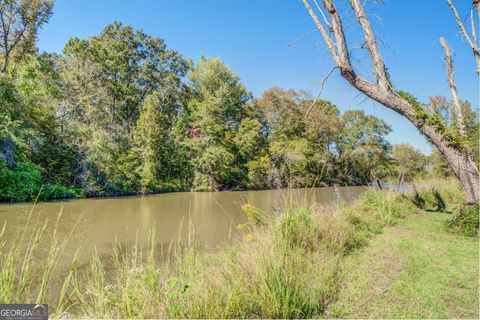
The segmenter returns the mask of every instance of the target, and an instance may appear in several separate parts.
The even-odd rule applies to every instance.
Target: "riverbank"
[[[472,268],[472,261],[478,260],[478,239],[454,234],[447,221],[460,220],[454,218],[461,202],[461,193],[457,185],[436,183],[437,189],[422,189],[417,195],[401,196],[390,192],[369,190],[354,204],[342,205],[335,210],[288,201],[278,214],[271,216],[247,203],[242,208],[249,220],[238,227],[244,235],[238,241],[214,251],[200,251],[193,229],[188,235],[188,240],[169,244],[167,257],[155,247],[152,234],[152,246],[143,249],[136,245],[114,248],[111,264],[95,259],[86,272],[80,272],[75,261],[59,287],[50,288],[50,280],[57,256],[54,246],[44,269],[36,275],[31,273],[31,256],[24,258],[11,251],[8,259],[1,259],[0,272],[0,303],[24,301],[28,299],[48,303],[56,317],[127,318],[295,318],[358,316],[362,314],[384,316],[376,312],[386,306],[399,318],[404,304],[409,305],[408,314],[412,316],[444,315],[459,317],[472,314],[478,303],[474,296],[478,289],[478,269]],[[389,281],[393,269],[408,276]],[[428,260],[426,254],[440,253],[437,260]],[[365,305],[361,297],[366,295],[374,299]],[[411,226],[419,227],[409,233],[400,228]],[[442,309],[438,309],[444,298],[450,300]],[[426,289],[416,290],[419,284],[427,284]],[[369,259],[372,253],[384,259]],[[415,277],[426,275],[423,282]],[[455,272],[455,267],[469,272]],[[443,281],[451,275],[453,282]],[[349,304],[359,307],[350,310]],[[370,306],[379,306],[370,312]],[[385,293],[374,295],[371,291]]]

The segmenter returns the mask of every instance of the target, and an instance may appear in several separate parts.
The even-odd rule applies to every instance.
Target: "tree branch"
[[[472,3],[473,5],[476,9],[478,15],[480,18],[480,0],[472,0]]]
[[[476,69],[477,74],[480,74],[480,53],[477,42],[472,40],[465,27],[452,1],[453,0],[446,0],[449,6],[454,14],[456,21],[459,27],[462,34],[465,38],[473,51],[474,56],[477,66],[477,71]],[[479,5],[477,0],[473,0],[473,4],[476,5],[477,10],[479,10]]]
[[[338,65],[338,58],[335,49],[333,41],[319,20],[317,16],[313,10],[308,2],[308,0],[302,0],[310,16],[314,22],[320,32],[321,33],[325,43],[336,64]]]
[[[3,73],[5,72],[8,64],[8,58],[9,54],[8,45],[8,37],[9,35],[6,29],[6,27],[4,19],[4,11],[0,12],[0,20],[2,25],[3,35],[3,46],[5,51],[3,59],[3,65],[0,72]]]
[[[329,51],[336,53],[333,57],[337,67],[340,69],[341,76],[347,80],[351,85],[369,97],[378,102],[387,106],[391,109],[411,118],[415,118],[414,110],[410,104],[389,90],[383,90],[379,86],[368,81],[357,75],[351,63],[349,52],[346,42],[341,20],[337,10],[332,0],[322,0],[322,4],[330,16],[331,26],[331,30],[334,34],[336,42],[331,44],[335,46],[335,49]],[[320,30],[325,30],[316,17],[309,5],[307,0],[303,1],[312,18]],[[328,35],[328,40],[332,40]]]
[[[474,18],[473,9],[471,9],[470,14],[471,27],[472,33],[473,42],[475,43],[479,43],[477,41],[476,30]]]
[[[307,110],[305,116],[305,118],[307,118],[313,107],[317,102],[322,94],[325,82],[326,82],[332,73],[336,68],[338,68],[339,67],[336,66],[332,67],[323,79],[322,78],[320,90],[316,97],[312,103]]]
[[[453,60],[451,55],[451,51],[449,46],[445,39],[446,38],[441,37],[440,40],[442,46],[445,52],[445,61],[447,66],[447,70],[448,80],[449,85],[455,112],[456,113],[459,129],[460,134],[465,137],[466,133],[464,122],[463,114],[459,98],[458,97],[455,80],[454,79]]]
[[[388,90],[389,88],[389,83],[385,71],[385,67],[384,62],[379,52],[378,45],[376,40],[370,23],[366,15],[363,7],[358,0],[350,0],[350,3],[355,12],[357,16],[358,21],[363,30],[365,41],[367,44],[373,64],[375,74],[377,81],[381,89]]]
[[[315,0],[313,0],[314,3],[317,9],[321,14],[326,24],[330,29],[331,25],[328,21],[320,6],[319,6],[317,1]]]
[[[338,60],[337,64],[341,70],[342,76],[356,77],[354,70],[351,64],[345,37],[340,17],[336,8],[332,0],[322,0],[324,6],[330,16],[331,24],[331,29],[334,34]]]

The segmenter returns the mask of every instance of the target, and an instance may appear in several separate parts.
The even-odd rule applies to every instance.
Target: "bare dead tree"
[[[447,68],[447,72],[448,80],[449,85],[454,109],[457,119],[460,134],[465,137],[466,135],[466,131],[464,123],[464,119],[460,101],[458,97],[455,79],[454,78],[454,72],[452,56],[450,48],[444,37],[441,37],[440,40],[441,44],[444,49],[445,53],[445,60]]]
[[[308,0],[302,0],[305,7],[320,33],[329,52],[333,59],[335,66],[340,70],[340,75],[348,81],[351,85],[370,98],[402,115],[407,119],[436,146],[460,181],[465,195],[466,202],[470,204],[480,202],[480,178],[478,169],[466,144],[458,141],[448,133],[443,126],[438,124],[430,113],[412,96],[404,92],[396,91],[390,84],[383,59],[380,53],[376,38],[369,20],[359,0],[348,0],[356,16],[358,24],[361,28],[373,67],[372,71],[375,77],[375,83],[368,80],[358,75],[351,62],[350,52],[347,44],[346,37],[340,15],[333,0],[321,0],[322,6],[328,16],[327,26],[320,21],[315,10],[311,6]],[[323,9],[318,6],[317,11]]]

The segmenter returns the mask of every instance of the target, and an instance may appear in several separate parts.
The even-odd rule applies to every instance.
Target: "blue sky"
[[[195,60],[202,54],[211,57],[219,57],[235,71],[255,96],[260,96],[265,89],[273,86],[309,90],[314,96],[318,92],[321,80],[332,66],[332,62],[321,42],[320,34],[314,32],[314,26],[300,0],[140,0],[136,1],[116,0],[56,0],[53,18],[39,33],[39,47],[41,51],[60,52],[69,38],[75,36],[82,38],[98,34],[106,24],[117,21],[142,29],[147,33],[164,39],[169,47]],[[381,43],[381,49],[395,86],[408,91],[425,101],[432,95],[449,95],[442,51],[439,42],[439,37],[444,36],[453,48],[456,77],[460,98],[470,100],[476,109],[479,105],[479,81],[474,72],[474,63],[471,52],[459,32],[451,11],[444,0],[383,0],[384,4],[376,4],[371,0],[367,8]],[[391,143],[409,143],[425,152],[431,150],[427,142],[408,121],[394,112],[365,98],[347,84],[338,74],[334,73],[325,85],[322,98],[332,101],[343,111],[350,109],[362,109],[383,119],[392,127],[393,131],[388,138]],[[348,39],[352,46],[359,45],[363,42],[360,34],[356,31],[353,16],[345,11],[347,0],[337,0],[339,7],[346,15],[344,21]],[[368,77],[369,65],[362,50],[356,50],[353,55],[360,71]],[[467,17],[471,4],[470,0],[455,0],[461,18]]]

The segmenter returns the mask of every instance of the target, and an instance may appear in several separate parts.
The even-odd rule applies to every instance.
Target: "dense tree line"
[[[107,26],[99,35],[86,39],[71,38],[61,54],[38,53],[35,47],[36,30],[51,15],[51,2],[39,0],[30,2],[38,9],[23,10],[24,14],[37,14],[37,18],[30,17],[37,28],[27,28],[31,34],[22,46],[0,48],[0,54],[6,62],[0,77],[0,200],[28,200],[36,197],[47,198],[195,190],[205,191],[362,184],[366,184],[394,177],[404,181],[423,171],[428,159],[408,145],[392,147],[385,138],[391,129],[383,120],[356,110],[340,114],[338,107],[327,101],[314,99],[304,92],[271,87],[256,100],[235,73],[220,60],[203,57],[194,63],[167,47],[163,40],[117,22]],[[448,119],[449,102],[436,97],[431,103],[433,110]],[[467,103],[463,103],[473,119],[471,133],[478,129],[476,114]],[[2,4],[3,13],[9,4]],[[478,145],[478,137],[471,144]]]

